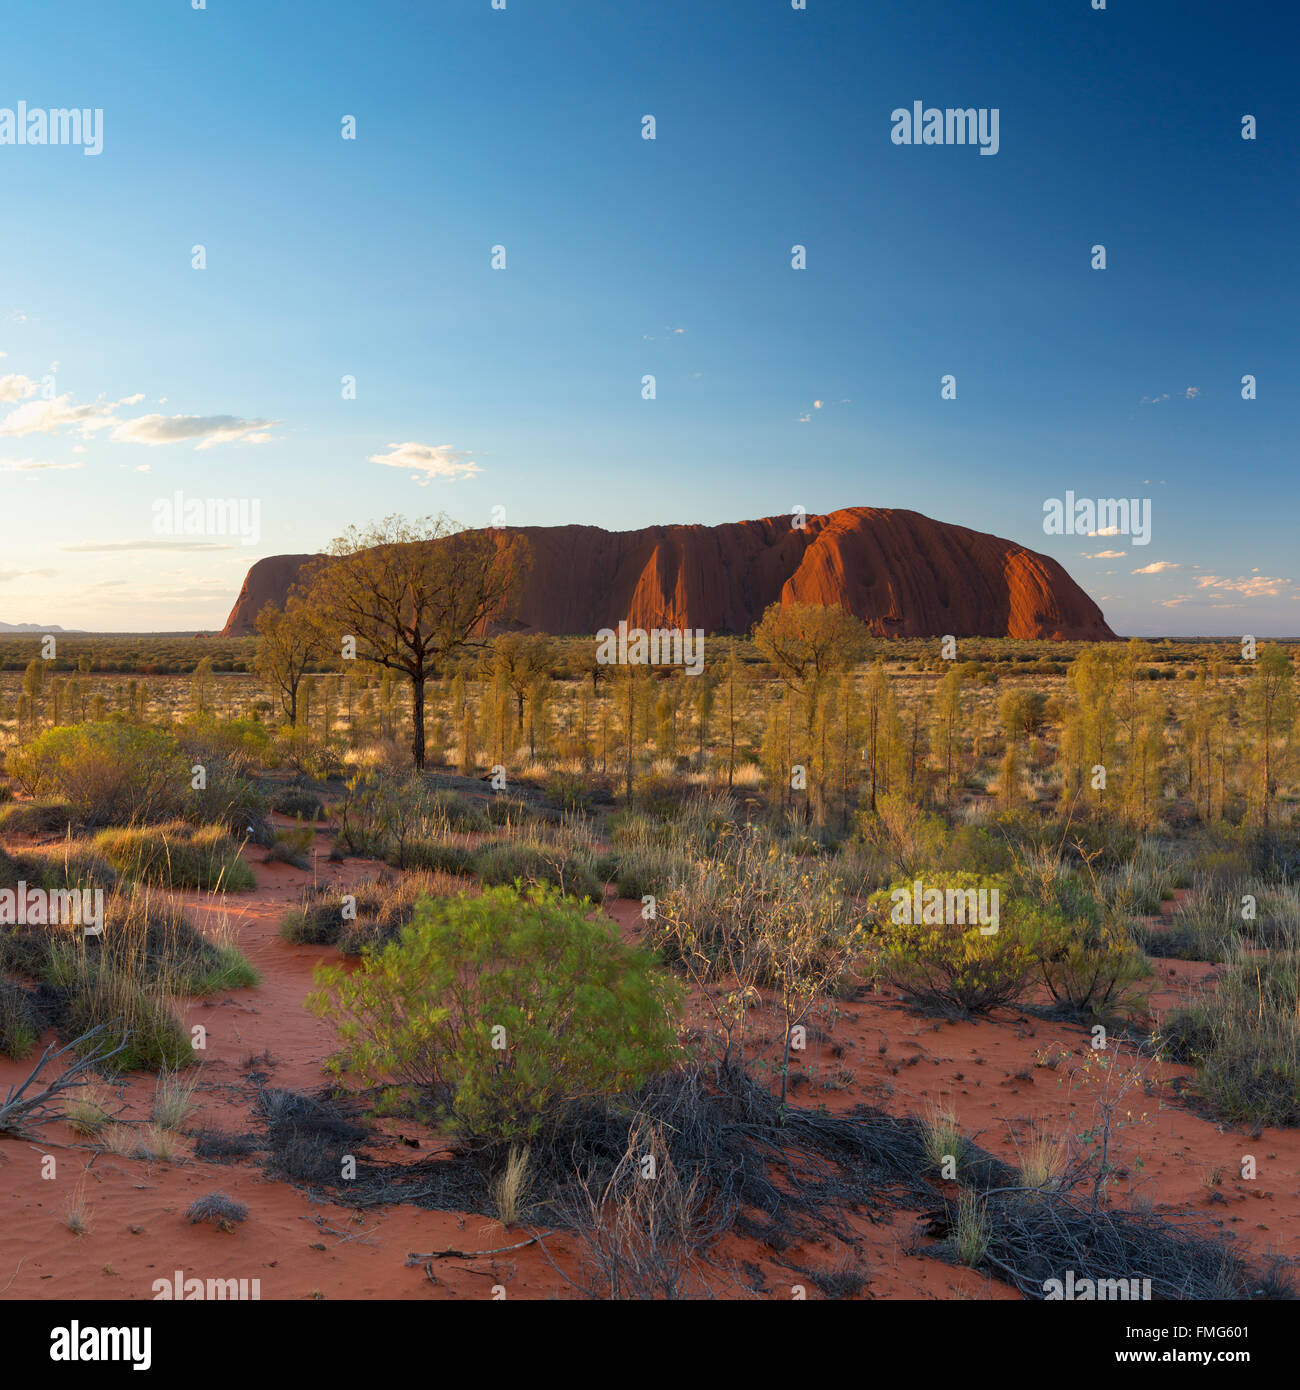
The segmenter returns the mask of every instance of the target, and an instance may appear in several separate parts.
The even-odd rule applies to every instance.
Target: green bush
[[[315,1013],[336,1019],[342,1046],[331,1062],[336,1070],[354,1071],[368,1084],[395,1082],[433,1100],[440,1114],[466,1139],[497,1144],[532,1139],[571,1102],[632,1090],[676,1062],[680,992],[645,953],[623,946],[610,924],[542,887],[525,895],[500,887],[480,895],[425,902],[398,941],[364,955],[359,968],[317,967],[318,986],[308,1000]]]
[[[1125,1017],[1144,1006],[1146,991],[1143,987],[1153,974],[1145,955],[1119,927],[1103,927],[1090,920],[1075,921],[1043,912],[1030,945],[1045,983],[1056,1003],[1072,1013],[1091,1018]]]
[[[58,797],[70,806],[77,821],[88,826],[119,825],[168,817],[180,813],[191,779],[190,766],[173,736],[153,729],[117,722],[101,722],[48,729],[27,747],[9,758],[9,772],[34,795]]]
[[[987,1013],[994,1008],[1018,1003],[1031,985],[1036,959],[1032,946],[1040,910],[1037,904],[1021,904],[1012,921],[1009,911],[1011,897],[1004,882],[973,874],[951,874],[923,883],[923,889],[958,893],[999,891],[999,918],[996,932],[988,934],[968,922],[924,920],[932,914],[923,897],[923,920],[912,921],[913,882],[902,882],[873,896],[869,904],[876,914],[880,974],[910,1002],[958,1017]]]
[[[604,885],[596,875],[592,860],[536,841],[502,839],[481,844],[473,854],[474,871],[486,886],[508,886],[516,883],[552,885],[571,897],[603,901]]]

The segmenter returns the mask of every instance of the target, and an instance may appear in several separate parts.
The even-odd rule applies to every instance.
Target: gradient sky
[[[664,0],[424,0],[420,3],[189,0],[63,0],[6,13],[0,107],[102,107],[104,150],[0,146],[6,215],[0,221],[0,620],[120,631],[219,628],[254,558],[320,548],[352,522],[444,511],[471,525],[585,522],[618,529],[863,505],[902,507],[1011,538],[1059,558],[1122,633],[1300,636],[1297,457],[1297,121],[1294,72],[1300,24],[1287,7],[1117,0],[868,3],[855,0]],[[175,493],[258,500],[261,537],[160,549],[152,504]],[[1001,150],[892,144],[890,114],[914,103],[999,108]],[[1043,534],[1043,503],[1065,495],[1152,499],[1152,542]],[[1089,268],[1093,243],[1107,246],[1106,271]],[[1259,399],[1241,400],[1243,374],[1257,376]],[[956,375],[958,399],[940,400],[943,374]],[[808,269],[791,270],[793,244],[807,246]],[[642,400],[642,375],[657,377],[657,400]],[[1240,138],[1245,113],[1258,119],[1258,139]],[[506,246],[507,270],[490,268],[493,245]],[[641,139],[642,115],[656,116],[657,139]]]

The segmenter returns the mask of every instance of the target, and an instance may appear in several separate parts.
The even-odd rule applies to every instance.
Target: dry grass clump
[[[197,1078],[186,1078],[172,1071],[164,1071],[159,1073],[155,1083],[155,1092],[152,1109],[152,1115],[155,1126],[162,1131],[179,1130],[195,1109],[196,1103],[193,1098],[197,1085]]]
[[[463,890],[463,885],[446,875],[419,871],[400,874],[385,873],[363,880],[347,890],[319,887],[305,891],[300,906],[292,910],[281,922],[281,938],[294,944],[335,945],[346,954],[359,955],[366,946],[379,946],[398,937],[402,928],[412,920],[419,900],[424,897],[444,897]]]
[[[61,927],[25,926],[0,932],[0,971],[12,971],[53,987],[48,993],[52,1025],[65,1037],[78,1037],[104,1025],[114,1042],[122,1044],[115,1061],[116,1070],[174,1069],[188,1065],[193,1056],[189,1038],[174,1012],[174,997],[210,994],[255,983],[258,975],[228,939],[204,935],[191,924],[180,905],[140,887],[116,892],[105,904],[103,933],[95,937]]]
[[[96,1137],[121,1109],[114,1091],[105,1083],[89,1082],[77,1090],[67,1094],[62,1099],[63,1107],[68,1125],[78,1135],[84,1137]]]
[[[191,1224],[208,1223],[225,1232],[233,1231],[235,1225],[246,1221],[248,1214],[248,1207],[219,1191],[212,1191],[197,1199],[186,1211],[186,1218]]]
[[[490,1191],[494,1208],[502,1226],[508,1229],[522,1220],[530,1209],[533,1178],[529,1165],[530,1150],[528,1146],[511,1145],[502,1169],[490,1182]]]
[[[102,830],[94,838],[94,849],[120,872],[138,881],[170,888],[185,888],[215,891],[244,891],[256,886],[252,871],[240,856],[239,846],[223,824],[213,824],[197,827],[183,821],[170,821],[163,824]]]
[[[1300,948],[1293,947],[1259,954],[1239,945],[1230,949],[1226,968],[1215,989],[1203,994],[1197,1002],[1171,1016],[1165,1024],[1172,1059],[1197,1066],[1196,1091],[1207,1108],[1219,1119],[1254,1125],[1291,1126],[1300,1124]]]

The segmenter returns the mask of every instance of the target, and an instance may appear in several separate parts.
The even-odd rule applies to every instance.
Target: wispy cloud
[[[482,471],[478,464],[470,458],[472,451],[455,449],[449,445],[434,446],[409,441],[404,443],[390,443],[387,447],[391,452],[387,454],[376,454],[369,457],[370,462],[409,471],[416,480],[426,483],[434,478],[454,479],[472,476]]]
[[[1246,597],[1278,597],[1292,585],[1293,581],[1283,578],[1256,575],[1233,579],[1210,575],[1197,577],[1196,584],[1202,590],[1212,589],[1239,593]]]
[[[153,447],[198,439],[196,450],[204,450],[220,444],[235,441],[261,445],[271,440],[270,430],[281,425],[283,421],[260,419],[248,420],[232,415],[201,416],[149,414],[132,420],[116,423],[111,436],[117,441],[141,444]]]
[[[1132,571],[1134,575],[1147,574],[1157,574],[1168,570],[1182,568],[1178,562],[1158,561]]]

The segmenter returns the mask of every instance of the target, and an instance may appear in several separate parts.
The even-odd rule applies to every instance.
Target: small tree
[[[273,603],[266,604],[258,613],[255,622],[258,640],[254,664],[256,670],[274,689],[290,724],[297,725],[299,689],[308,667],[323,655],[320,634],[311,623],[300,599],[291,595],[283,609]]]
[[[818,699],[824,682],[829,675],[849,668],[860,658],[864,650],[867,630],[859,620],[841,608],[799,603],[783,603],[778,601],[768,607],[752,633],[755,646],[785,684],[805,701],[806,728],[809,735],[813,733]]]
[[[424,719],[425,681],[436,676],[447,657],[481,639],[489,621],[505,617],[527,561],[526,541],[520,534],[494,530],[465,530],[444,516],[412,523],[392,515],[363,531],[352,526],[314,567],[303,585],[304,602],[318,631],[337,650],[351,637],[357,659],[409,679],[412,693],[412,753],[416,768],[423,770],[426,759]]]

